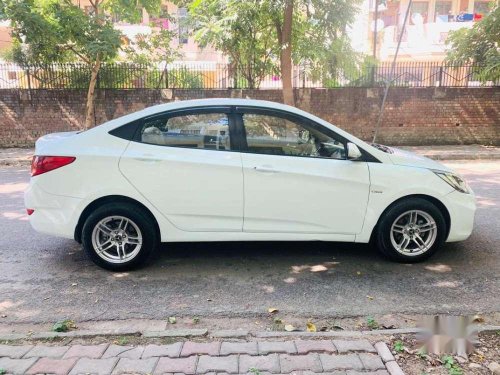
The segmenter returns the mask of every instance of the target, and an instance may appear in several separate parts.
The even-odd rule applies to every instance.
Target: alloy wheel
[[[432,216],[425,212],[420,210],[411,210],[405,212],[395,219],[391,227],[390,236],[391,243],[396,251],[406,256],[416,256],[427,252],[432,246],[436,240],[437,236],[437,225]]]
[[[135,258],[141,249],[143,241],[142,233],[137,224],[128,218],[121,216],[109,216],[100,220],[95,226],[92,233],[92,245],[97,255],[108,262],[115,263],[125,263],[130,261]]]

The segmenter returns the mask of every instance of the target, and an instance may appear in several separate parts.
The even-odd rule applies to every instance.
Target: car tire
[[[406,263],[416,263],[427,259],[433,255],[442,245],[446,239],[447,233],[447,227],[446,222],[442,213],[433,203],[425,199],[415,197],[402,200],[390,206],[382,216],[377,226],[375,237],[375,242],[378,249],[384,256],[394,261]]]
[[[82,234],[82,242],[85,252],[94,263],[103,268],[113,271],[122,271],[135,269],[143,265],[157,248],[159,239],[156,223],[149,213],[137,205],[119,202],[121,203],[109,203],[100,207],[90,214],[83,225]]]

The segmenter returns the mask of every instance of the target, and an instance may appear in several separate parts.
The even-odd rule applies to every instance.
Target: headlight
[[[459,176],[453,173],[449,172],[438,171],[434,170],[433,172],[456,190],[463,193],[470,193],[470,189],[467,183]]]

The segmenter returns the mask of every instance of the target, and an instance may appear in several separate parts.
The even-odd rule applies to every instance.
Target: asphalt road
[[[500,312],[500,162],[471,162],[450,164],[465,175],[478,196],[479,207],[474,234],[464,243],[448,244],[428,262],[415,265],[396,264],[383,260],[370,246],[332,243],[235,243],[171,244],[164,247],[150,266],[138,271],[127,273],[112,273],[96,267],[87,258],[77,243],[36,233],[30,227],[24,210],[22,196],[29,178],[27,168],[0,168],[0,316],[0,323],[21,323],[52,322],[69,316],[76,321],[139,318],[163,319],[167,316],[226,316],[252,317],[263,313],[271,305],[286,314],[300,316],[360,316],[391,313],[482,313]]]

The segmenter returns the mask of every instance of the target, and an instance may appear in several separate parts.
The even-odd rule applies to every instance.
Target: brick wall
[[[390,90],[377,142],[395,145],[480,144],[500,145],[500,88],[394,88]],[[84,120],[86,91],[81,90],[17,90],[0,90],[0,147],[12,147],[31,146],[38,137],[50,132],[80,130]],[[382,89],[343,88],[339,89],[296,89],[297,106],[337,125],[363,139],[371,139],[383,93]],[[282,102],[281,90],[169,90],[137,89],[133,90],[101,90],[97,92],[96,123],[100,123],[152,105],[171,101],[198,98],[231,97],[251,98]]]

